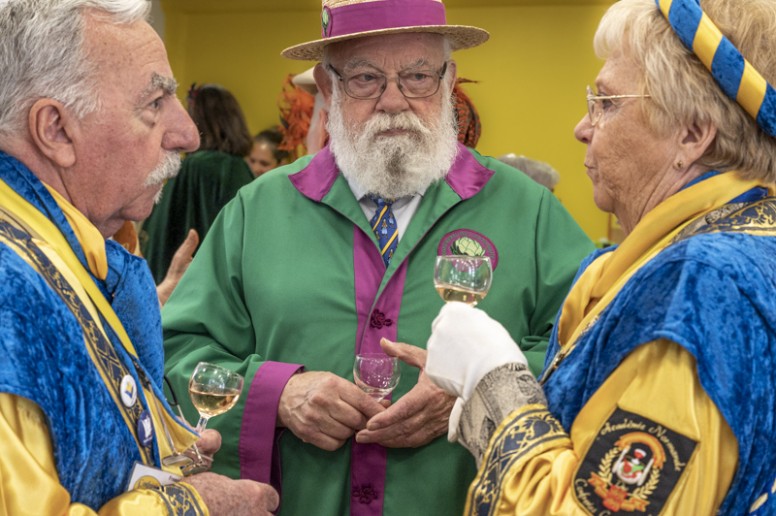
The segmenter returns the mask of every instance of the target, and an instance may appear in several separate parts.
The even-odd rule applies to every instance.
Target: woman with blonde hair
[[[450,438],[469,448],[481,467],[469,491],[467,514],[613,514],[619,512],[654,514],[776,514],[776,294],[776,200],[773,196],[776,170],[776,48],[776,3],[771,0],[621,0],[607,10],[593,44],[605,63],[587,97],[588,112],[575,128],[575,137],[587,146],[585,166],[593,184],[596,205],[618,217],[627,237],[619,246],[594,252],[583,263],[554,327],[544,371],[538,382],[527,369],[525,357],[501,326],[480,310],[458,303],[448,303],[434,322],[425,371],[440,387],[459,397],[449,424]],[[385,349],[422,365],[422,351],[386,342]]]

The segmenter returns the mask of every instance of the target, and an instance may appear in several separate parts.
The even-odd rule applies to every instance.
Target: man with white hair
[[[212,456],[221,444],[218,432],[206,431],[200,438],[173,414],[163,395],[163,356],[159,310],[153,281],[146,263],[109,239],[127,220],[141,220],[148,215],[164,181],[178,172],[180,151],[194,151],[200,143],[195,126],[175,96],[176,87],[162,42],[146,21],[150,3],[143,0],[10,0],[0,4],[0,303],[0,514],[267,514],[277,506],[277,493],[269,486],[206,472],[180,479],[187,449],[196,441],[202,452]]]
[[[466,487],[474,476],[475,463],[443,438],[453,402],[413,368],[403,368],[400,383],[387,402],[374,400],[353,383],[354,353],[381,352],[380,339],[426,342],[433,317],[442,304],[432,281],[436,256],[449,254],[488,255],[495,267],[493,287],[479,306],[504,324],[527,352],[537,373],[541,367],[554,315],[580,260],[593,246],[550,192],[498,162],[457,144],[451,97],[457,69],[450,51],[480,45],[488,36],[481,28],[446,25],[444,7],[438,0],[323,0],[324,38],[284,50],[286,57],[319,61],[314,76],[329,108],[330,144],[318,153],[261,176],[224,209],[163,312],[168,373],[173,384],[181,390],[198,360],[215,361],[242,372],[246,379],[245,394],[234,409],[211,422],[226,437],[218,458],[226,475],[273,482],[282,487],[282,514],[460,514]]]

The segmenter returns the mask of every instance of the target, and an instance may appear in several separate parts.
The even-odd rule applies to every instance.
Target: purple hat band
[[[446,21],[444,5],[440,1],[426,0],[378,0],[330,8],[325,6],[322,16],[322,37],[330,38],[371,31],[408,27],[423,26],[446,25]]]

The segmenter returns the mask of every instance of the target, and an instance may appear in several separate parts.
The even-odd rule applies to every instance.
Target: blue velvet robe
[[[31,399],[43,410],[50,430],[60,482],[69,492],[73,502],[79,502],[96,509],[125,490],[133,464],[142,460],[134,435],[125,422],[87,351],[83,329],[94,323],[61,275],[26,233],[0,219],[0,234],[21,248],[20,254],[4,243],[0,243],[0,357],[0,391]],[[166,407],[160,388],[163,374],[163,358],[160,317],[154,283],[144,261],[130,254],[113,241],[106,241],[109,271],[105,281],[93,278],[120,319],[137,351],[139,364],[132,360],[106,322],[102,321],[111,341],[97,339],[101,355],[111,366],[112,381],[120,381],[124,374],[131,374],[138,386],[144,377],[152,383],[160,403]],[[0,151],[0,178],[41,212],[59,228],[88,271],[83,250],[60,208],[41,182],[20,162]],[[157,443],[155,439],[147,452],[154,464],[159,464]],[[140,390],[137,405],[141,411],[148,403]],[[33,269],[19,254],[26,255],[43,274]]]
[[[700,382],[733,431],[739,446],[738,468],[719,514],[746,514],[757,497],[768,492],[776,479],[776,268],[773,261],[776,256],[776,199],[770,198],[753,204],[734,217],[724,218],[693,235],[669,246],[638,270],[601,314],[597,322],[581,336],[575,349],[548,379],[545,390],[550,410],[567,432],[581,409],[623,359],[638,346],[659,339],[666,339],[680,344],[696,358]],[[550,342],[545,369],[549,366],[559,347],[556,323]],[[584,261],[577,277],[598,257],[608,249],[593,254]]]

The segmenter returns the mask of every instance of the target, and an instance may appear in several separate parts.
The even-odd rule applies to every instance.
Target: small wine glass
[[[223,413],[229,410],[237,403],[243,387],[243,378],[240,374],[220,366],[205,362],[199,362],[194,370],[189,382],[189,392],[192,403],[199,413],[200,417],[195,430],[200,433],[206,428],[209,418]]]
[[[390,394],[399,383],[400,375],[400,371],[398,359],[381,353],[361,353],[356,355],[353,370],[355,383],[365,392],[373,398],[378,401],[383,399]]]
[[[200,434],[204,431],[210,418],[228,411],[237,403],[243,387],[243,377],[237,373],[217,365],[205,362],[199,362],[193,372],[189,382],[189,392],[192,403],[199,413],[200,417],[195,430]],[[213,458],[201,454],[195,443],[183,453],[191,459],[190,463],[182,466],[181,470],[184,475],[188,476],[208,470]]]
[[[444,255],[437,257],[434,272],[434,282],[436,290],[445,302],[456,301],[463,302],[474,306],[485,298],[490,288],[492,281],[492,267],[490,258],[486,256]]]

